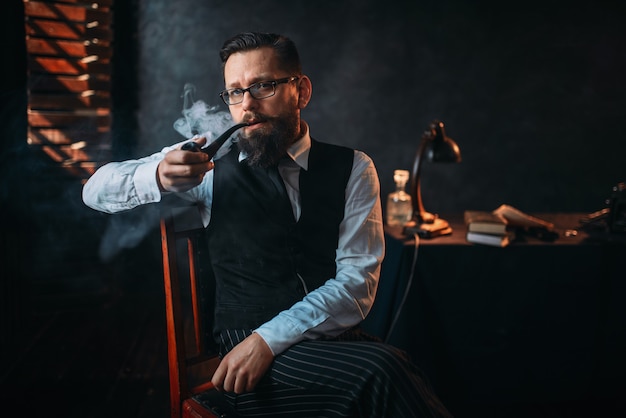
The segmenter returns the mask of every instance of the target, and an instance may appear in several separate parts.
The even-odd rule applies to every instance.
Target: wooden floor
[[[102,294],[86,296],[82,303],[63,303],[61,308],[49,308],[34,313],[7,350],[15,358],[0,370],[0,400],[3,410],[17,410],[16,416],[57,418],[112,418],[169,418],[169,401],[164,301],[160,276],[142,279],[152,283],[137,284],[123,288],[114,286]]]

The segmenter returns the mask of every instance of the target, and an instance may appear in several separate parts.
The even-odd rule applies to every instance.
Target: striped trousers
[[[304,341],[294,345],[276,357],[269,371],[259,383],[253,392],[241,394],[226,393],[226,398],[234,406],[241,416],[266,417],[328,418],[333,417],[376,417],[411,418],[452,417],[434,393],[426,378],[417,367],[410,362],[403,351],[374,339],[356,330],[330,340]],[[250,331],[233,330],[221,332],[220,357],[224,355],[252,332]]]

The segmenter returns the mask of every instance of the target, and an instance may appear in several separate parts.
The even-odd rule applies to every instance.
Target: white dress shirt
[[[373,161],[363,152],[355,150],[352,171],[346,188],[345,213],[340,229],[336,259],[337,269],[335,277],[329,279],[320,287],[309,292],[303,299],[254,330],[267,342],[275,356],[301,340],[336,336],[363,320],[370,310],[375,298],[381,266],[385,250],[384,243],[382,210],[379,191],[379,180]],[[129,210],[143,204],[159,202],[162,196],[156,180],[157,166],[166,153],[178,147],[180,143],[164,148],[159,152],[144,158],[106,164],[96,171],[83,187],[83,201],[88,207],[107,213],[114,213]],[[301,168],[307,170],[311,140],[308,127],[305,123],[306,133],[287,151],[292,160],[278,166],[290,198],[295,218],[299,220],[300,212],[299,174]],[[184,199],[200,203],[202,220],[206,227],[210,222],[213,187],[213,170],[207,172],[201,184],[185,193],[176,193]],[[240,155],[241,161],[246,155]]]

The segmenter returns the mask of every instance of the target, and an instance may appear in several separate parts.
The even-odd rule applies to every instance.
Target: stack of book
[[[467,227],[466,239],[469,242],[500,247],[507,247],[515,237],[515,231],[519,229],[538,228],[548,231],[553,231],[554,227],[552,223],[543,220],[524,213],[511,206],[503,204],[492,212],[475,210],[466,210],[464,213],[464,220]]]
[[[464,220],[467,227],[466,239],[469,242],[494,246],[503,247],[508,246],[512,238],[512,231],[507,230],[507,223],[506,218],[493,212],[473,210],[466,210],[464,213]]]

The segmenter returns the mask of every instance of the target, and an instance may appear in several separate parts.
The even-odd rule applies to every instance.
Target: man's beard
[[[245,137],[240,133],[238,143],[239,150],[247,154],[247,163],[251,166],[265,168],[276,165],[280,159],[286,155],[288,149],[297,139],[299,124],[297,110],[285,115],[276,117],[271,117],[258,114],[251,115],[250,119],[261,120],[271,127],[270,132],[263,132],[264,130],[255,131]]]

